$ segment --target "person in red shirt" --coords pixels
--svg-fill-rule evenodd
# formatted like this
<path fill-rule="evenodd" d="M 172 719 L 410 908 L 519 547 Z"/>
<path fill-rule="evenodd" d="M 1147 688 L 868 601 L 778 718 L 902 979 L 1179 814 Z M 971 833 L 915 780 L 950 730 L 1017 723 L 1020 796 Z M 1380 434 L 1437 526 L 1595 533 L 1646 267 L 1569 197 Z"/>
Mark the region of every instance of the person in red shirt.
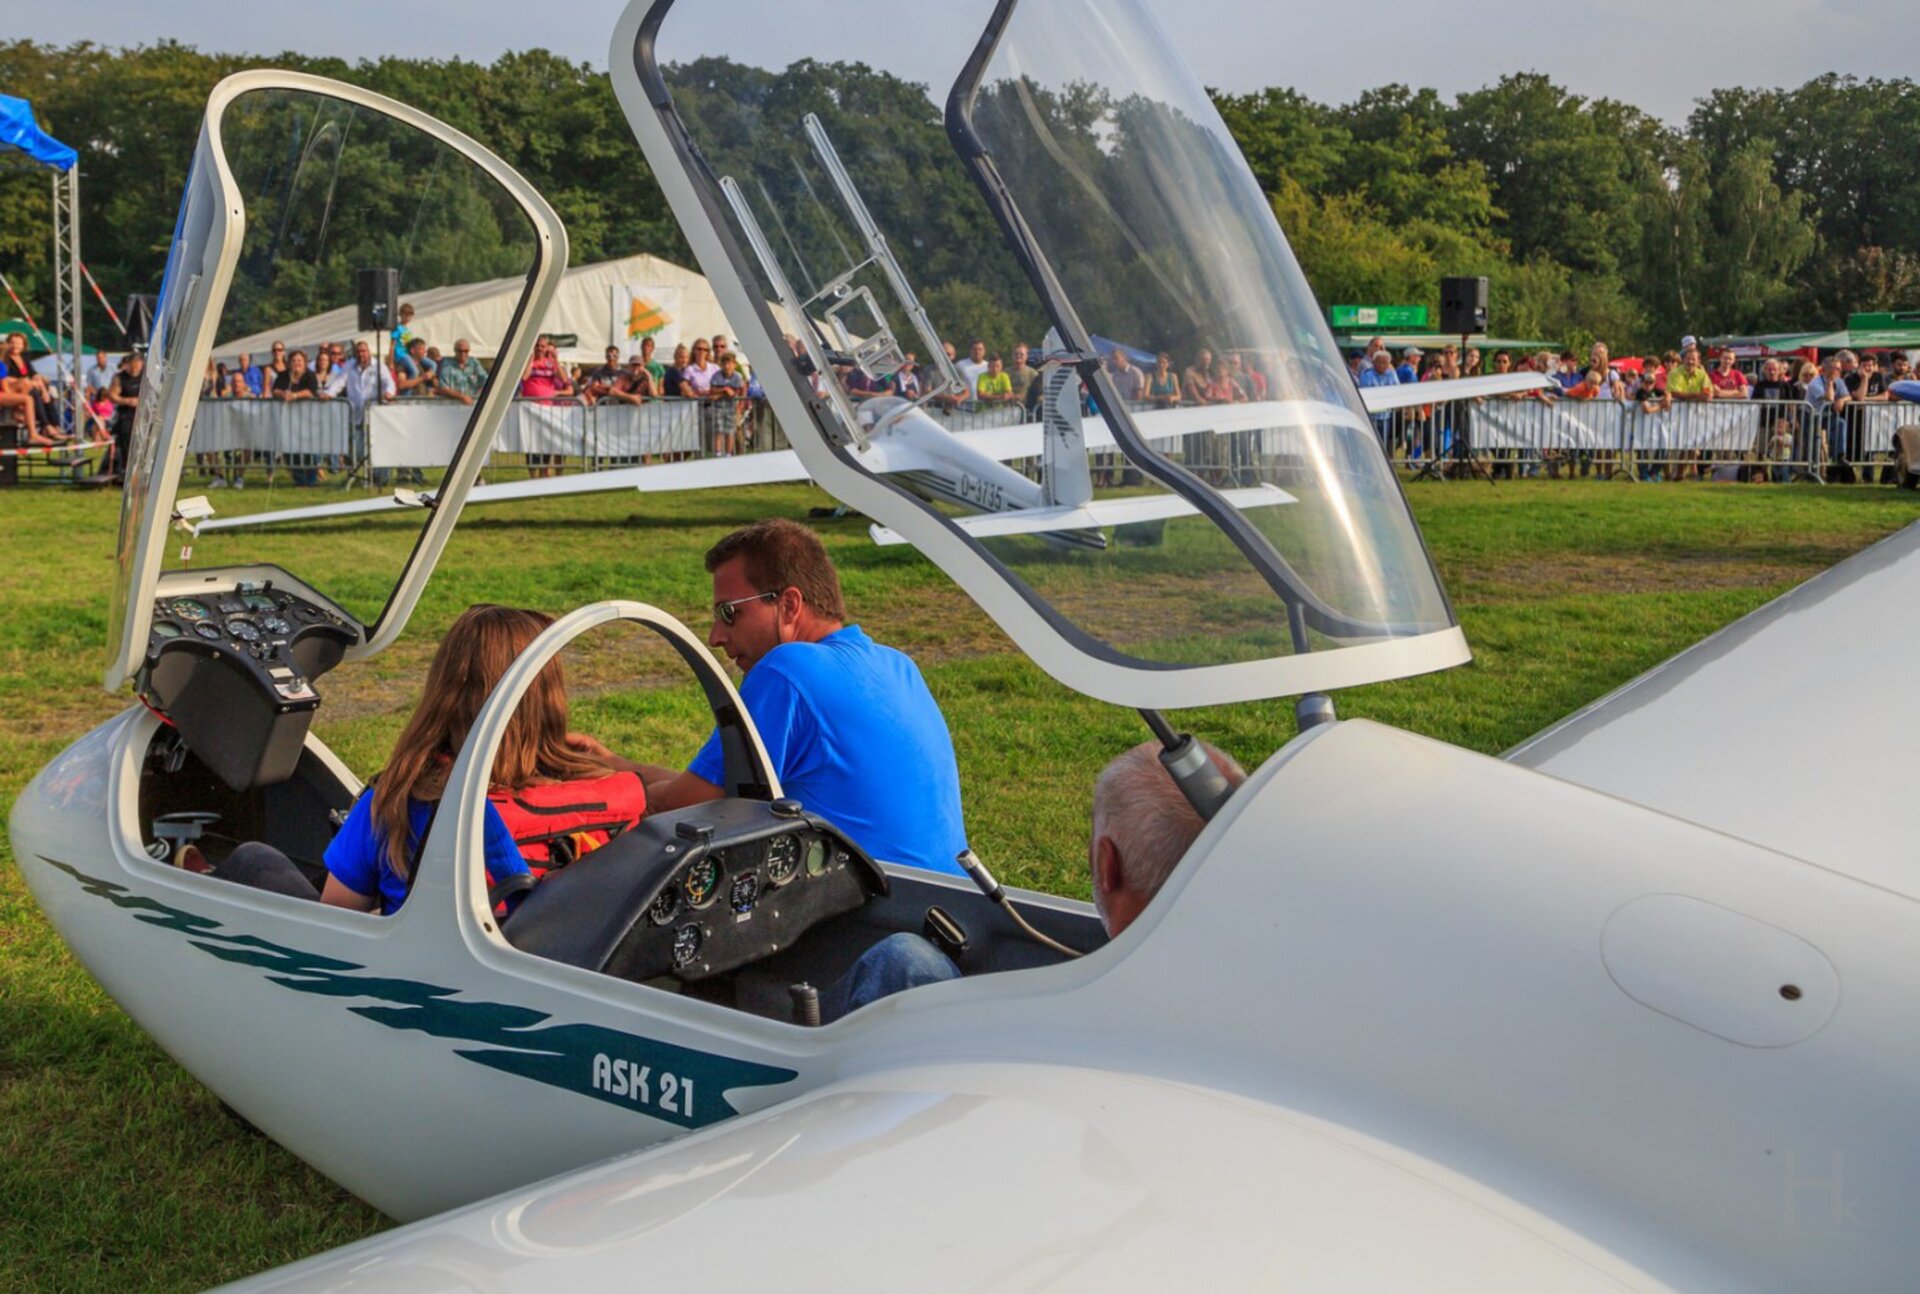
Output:
<path fill-rule="evenodd" d="M 1726 398 L 1743 399 L 1747 397 L 1749 386 L 1747 376 L 1735 366 L 1735 356 L 1732 348 L 1726 348 L 1719 353 L 1715 367 L 1710 371 L 1709 376 L 1718 394 Z"/>
<path fill-rule="evenodd" d="M 574 388 L 566 369 L 558 360 L 557 347 L 543 335 L 537 340 L 535 350 L 519 385 L 518 396 L 523 399 L 551 402 L 557 398 L 574 395 Z M 558 475 L 558 468 L 554 465 L 559 455 L 543 453 L 527 453 L 526 458 L 530 477 L 540 478 Z"/>

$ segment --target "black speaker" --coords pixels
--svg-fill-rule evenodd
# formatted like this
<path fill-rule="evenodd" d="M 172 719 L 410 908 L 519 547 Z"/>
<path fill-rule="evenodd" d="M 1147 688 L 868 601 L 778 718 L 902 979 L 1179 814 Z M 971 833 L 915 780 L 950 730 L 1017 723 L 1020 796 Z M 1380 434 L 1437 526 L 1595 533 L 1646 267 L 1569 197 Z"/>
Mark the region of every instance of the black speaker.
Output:
<path fill-rule="evenodd" d="M 386 332 L 392 328 L 397 318 L 399 287 L 399 272 L 396 267 L 361 269 L 357 271 L 358 327 L 360 331 Z"/>
<path fill-rule="evenodd" d="M 126 338 L 130 349 L 143 350 L 149 345 L 153 320 L 157 307 L 157 297 L 150 294 L 131 294 L 124 309 Z"/>
<path fill-rule="evenodd" d="M 1489 320 L 1489 280 L 1485 277 L 1449 277 L 1441 281 L 1440 333 L 1451 335 L 1483 334 L 1487 329 Z"/>

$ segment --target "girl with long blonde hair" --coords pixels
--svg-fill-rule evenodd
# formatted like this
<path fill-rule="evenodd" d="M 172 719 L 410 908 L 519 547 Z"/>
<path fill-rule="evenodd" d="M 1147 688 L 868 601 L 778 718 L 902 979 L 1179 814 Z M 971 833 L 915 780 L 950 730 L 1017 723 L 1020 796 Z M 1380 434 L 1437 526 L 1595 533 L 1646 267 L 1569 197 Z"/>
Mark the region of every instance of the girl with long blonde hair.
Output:
<path fill-rule="evenodd" d="M 490 605 L 469 607 L 449 628 L 430 665 L 422 701 L 400 735 L 385 768 L 356 804 L 324 855 L 328 876 L 321 898 L 327 903 L 360 910 L 396 911 L 410 890 L 424 835 L 445 792 L 447 778 L 481 708 L 512 662 L 553 620 L 543 613 Z M 491 779 L 495 792 L 521 793 L 538 786 L 615 776 L 620 770 L 596 752 L 599 744 L 569 735 L 565 677 L 557 659 L 543 669 L 521 701 L 495 755 Z M 486 811 L 485 858 L 491 884 L 528 871 L 528 862 L 491 797 Z"/>

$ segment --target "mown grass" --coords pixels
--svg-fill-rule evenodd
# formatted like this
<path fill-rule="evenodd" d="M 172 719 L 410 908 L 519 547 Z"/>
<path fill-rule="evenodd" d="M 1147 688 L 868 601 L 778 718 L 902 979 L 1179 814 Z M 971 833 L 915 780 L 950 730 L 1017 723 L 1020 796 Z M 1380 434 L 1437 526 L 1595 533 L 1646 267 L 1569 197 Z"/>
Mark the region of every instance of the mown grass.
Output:
<path fill-rule="evenodd" d="M 1914 518 L 1914 498 L 1879 489 L 1741 488 L 1518 482 L 1414 486 L 1412 500 L 1477 657 L 1466 669 L 1342 693 L 1339 709 L 1495 753 Z M 0 1290 L 208 1286 L 377 1231 L 380 1217 L 236 1122 L 125 1018 L 69 956 L 28 897 L 5 842 L 0 840 Z M 1109 756 L 1146 735 L 1136 715 L 1084 699 L 1036 671 L 962 594 L 909 550 L 873 548 L 860 520 L 816 521 L 842 569 L 850 604 L 874 635 L 915 653 L 949 716 L 960 755 L 972 841 L 1011 882 L 1084 896 L 1084 835 L 1092 776 Z M 827 499 L 804 486 L 713 494 L 605 497 L 508 505 L 468 514 L 405 638 L 387 655 L 329 678 L 318 731 L 358 770 L 376 770 L 408 709 L 436 636 L 462 607 L 482 599 L 562 610 L 605 597 L 633 597 L 690 615 L 709 597 L 699 553 L 730 525 L 768 513 L 801 516 Z M 32 774 L 74 738 L 124 704 L 99 690 L 118 503 L 110 496 L 23 489 L 0 498 L 0 802 L 9 803 Z M 658 650 L 629 633 L 590 638 L 571 661 L 577 723 L 629 752 L 668 762 L 688 756 L 705 730 L 699 700 Z M 373 596 L 411 542 L 413 525 L 399 518 L 287 531 L 252 541 L 250 554 Z M 1275 702 L 1184 714 L 1180 720 L 1253 766 L 1293 734 L 1290 706 Z M 207 565 L 235 546 L 201 541 L 193 561 Z"/>

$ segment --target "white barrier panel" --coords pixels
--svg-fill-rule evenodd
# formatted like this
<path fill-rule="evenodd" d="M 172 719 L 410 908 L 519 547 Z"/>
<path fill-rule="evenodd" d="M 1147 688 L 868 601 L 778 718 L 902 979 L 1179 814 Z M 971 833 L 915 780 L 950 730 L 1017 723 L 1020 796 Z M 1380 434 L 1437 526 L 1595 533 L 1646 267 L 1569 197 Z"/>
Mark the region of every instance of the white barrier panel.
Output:
<path fill-rule="evenodd" d="M 1859 408 L 1860 423 L 1857 434 L 1858 440 L 1849 447 L 1857 454 L 1891 454 L 1895 452 L 1894 436 L 1898 428 L 1905 425 L 1920 424 L 1920 407 L 1901 403 L 1865 406 Z"/>
<path fill-rule="evenodd" d="M 638 456 L 698 452 L 701 448 L 698 403 L 689 401 L 666 401 L 634 405 L 604 401 L 593 409 L 594 451 L 600 458 L 629 458 Z"/>
<path fill-rule="evenodd" d="M 504 420 L 494 446 L 496 452 L 589 458 L 591 451 L 586 423 L 588 410 L 580 404 L 515 401 Z"/>
<path fill-rule="evenodd" d="M 188 448 L 193 454 L 250 451 L 261 453 L 344 455 L 347 451 L 349 409 L 340 401 L 214 400 L 202 400 L 196 410 Z"/>
<path fill-rule="evenodd" d="M 443 466 L 452 461 L 469 422 L 473 407 L 456 402 L 437 400 L 405 400 L 374 405 L 369 411 L 369 455 L 371 466 L 380 469 Z"/>
<path fill-rule="evenodd" d="M 1593 451 L 1614 450 L 1621 444 L 1623 408 L 1612 401 L 1592 403 L 1490 400 L 1472 407 L 1471 441 L 1476 450 L 1517 450 L 1547 448 Z M 1445 406 L 1436 412 L 1436 418 L 1446 417 Z"/>
<path fill-rule="evenodd" d="M 1647 414 L 1636 407 L 1631 415 L 1633 446 L 1639 453 L 1654 454 L 1678 451 L 1720 451 L 1743 456 L 1753 453 L 1760 426 L 1762 406 L 1747 402 L 1679 403 L 1661 414 Z"/>

